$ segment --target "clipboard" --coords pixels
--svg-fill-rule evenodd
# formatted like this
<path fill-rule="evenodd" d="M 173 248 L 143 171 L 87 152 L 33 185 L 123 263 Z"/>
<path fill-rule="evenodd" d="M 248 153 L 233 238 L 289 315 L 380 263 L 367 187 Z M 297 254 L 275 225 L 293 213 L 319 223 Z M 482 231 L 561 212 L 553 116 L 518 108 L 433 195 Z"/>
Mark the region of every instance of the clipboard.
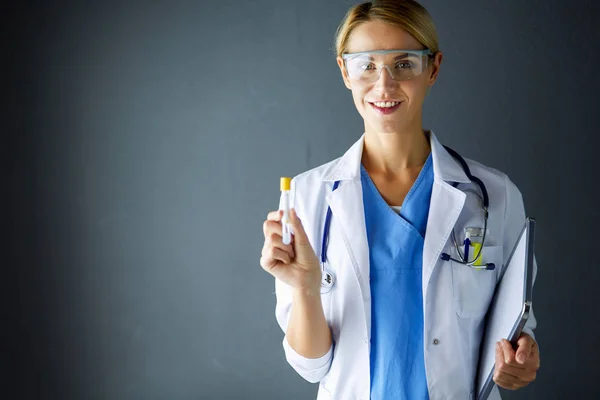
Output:
<path fill-rule="evenodd" d="M 528 216 L 502 272 L 486 316 L 486 322 L 482 339 L 476 384 L 476 400 L 486 400 L 495 385 L 493 378 L 495 363 L 495 350 L 496 342 L 505 339 L 515 345 L 529 316 L 532 303 L 534 252 L 535 226 L 535 219 Z"/>

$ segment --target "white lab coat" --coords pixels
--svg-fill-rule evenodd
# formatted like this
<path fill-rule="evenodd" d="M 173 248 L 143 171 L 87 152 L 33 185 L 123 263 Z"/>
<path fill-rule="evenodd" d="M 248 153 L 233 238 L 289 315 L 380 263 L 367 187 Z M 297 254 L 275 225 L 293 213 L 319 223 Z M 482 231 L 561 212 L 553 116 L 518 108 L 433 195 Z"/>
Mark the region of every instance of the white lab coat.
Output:
<path fill-rule="evenodd" d="M 371 300 L 369 280 L 369 251 L 366 233 L 360 172 L 360 166 L 364 140 L 364 134 L 342 157 L 294 177 L 291 192 L 292 200 L 315 252 L 319 257 L 325 217 L 328 205 L 332 211 L 328 250 L 329 267 L 335 272 L 336 284 L 330 292 L 322 295 L 324 312 L 333 336 L 333 344 L 328 353 L 317 359 L 308 359 L 295 352 L 284 337 L 283 345 L 287 361 L 302 377 L 311 382 L 320 382 L 317 399 L 365 400 L 370 398 L 370 354 Z M 467 177 L 460 165 L 443 147 L 431 131 L 430 139 L 434 170 L 434 180 L 423 253 L 422 284 L 424 319 L 424 359 L 430 400 L 474 398 L 476 371 L 484 316 L 489 305 L 500 268 L 490 271 L 476 271 L 463 265 L 440 260 L 441 251 L 457 257 L 450 235 L 454 227 L 459 244 L 465 227 L 483 227 L 483 214 L 478 197 L 467 191 L 479 189 Z M 482 253 L 483 261 L 503 265 L 524 223 L 525 213 L 521 193 L 504 173 L 467 159 L 472 174 L 485 182 L 489 197 L 489 215 L 486 245 Z M 276 279 L 276 318 L 282 330 L 286 331 L 292 303 L 290 288 Z M 532 336 L 537 322 L 532 311 L 524 330 Z M 496 386 L 490 396 L 490 400 L 501 398 Z M 332 183 L 341 180 L 339 188 L 332 192 Z M 451 182 L 460 182 L 458 188 L 452 187 Z"/>

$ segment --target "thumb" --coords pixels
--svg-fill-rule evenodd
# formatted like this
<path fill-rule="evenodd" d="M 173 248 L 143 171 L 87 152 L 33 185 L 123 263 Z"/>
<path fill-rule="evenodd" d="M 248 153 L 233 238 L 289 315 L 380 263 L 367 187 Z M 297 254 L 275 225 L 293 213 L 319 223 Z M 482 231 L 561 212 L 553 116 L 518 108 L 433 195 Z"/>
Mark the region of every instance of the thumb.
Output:
<path fill-rule="evenodd" d="M 296 245 L 304 246 L 309 245 L 309 241 L 305 231 L 303 227 L 302 222 L 298 216 L 295 209 L 291 207 L 290 212 L 290 222 L 292 226 L 294 235 L 294 241 Z"/>
<path fill-rule="evenodd" d="M 519 338 L 518 343 L 518 348 L 516 354 L 516 360 L 521 364 L 525 363 L 531 351 L 533 344 L 533 340 L 528 336 L 524 335 Z"/>
<path fill-rule="evenodd" d="M 525 351 L 521 349 L 519 349 L 516 354 L 516 359 L 520 364 L 524 364 L 527 358 L 527 355 Z"/>

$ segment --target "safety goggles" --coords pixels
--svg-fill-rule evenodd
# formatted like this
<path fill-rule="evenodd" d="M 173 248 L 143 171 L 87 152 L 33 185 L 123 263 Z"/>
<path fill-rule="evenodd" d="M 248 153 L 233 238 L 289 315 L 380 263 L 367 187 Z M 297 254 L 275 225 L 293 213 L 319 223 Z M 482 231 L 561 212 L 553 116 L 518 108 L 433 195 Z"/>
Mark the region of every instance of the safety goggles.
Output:
<path fill-rule="evenodd" d="M 383 68 L 387 69 L 390 76 L 396 81 L 410 80 L 422 74 L 427 68 L 429 64 L 429 59 L 433 54 L 428 48 L 424 50 L 379 50 L 342 54 L 347 72 L 350 79 L 364 83 L 371 83 L 376 82 L 379 78 Z M 382 61 L 389 61 L 383 64 Z"/>

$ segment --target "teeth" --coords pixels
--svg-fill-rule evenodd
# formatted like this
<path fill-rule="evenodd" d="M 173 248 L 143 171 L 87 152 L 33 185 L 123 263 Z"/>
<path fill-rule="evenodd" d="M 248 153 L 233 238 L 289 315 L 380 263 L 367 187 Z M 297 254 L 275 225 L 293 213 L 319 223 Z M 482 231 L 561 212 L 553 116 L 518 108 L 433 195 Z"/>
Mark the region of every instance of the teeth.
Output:
<path fill-rule="evenodd" d="M 374 104 L 378 107 L 384 108 L 388 108 L 396 106 L 400 102 L 375 102 L 372 104 Z"/>

